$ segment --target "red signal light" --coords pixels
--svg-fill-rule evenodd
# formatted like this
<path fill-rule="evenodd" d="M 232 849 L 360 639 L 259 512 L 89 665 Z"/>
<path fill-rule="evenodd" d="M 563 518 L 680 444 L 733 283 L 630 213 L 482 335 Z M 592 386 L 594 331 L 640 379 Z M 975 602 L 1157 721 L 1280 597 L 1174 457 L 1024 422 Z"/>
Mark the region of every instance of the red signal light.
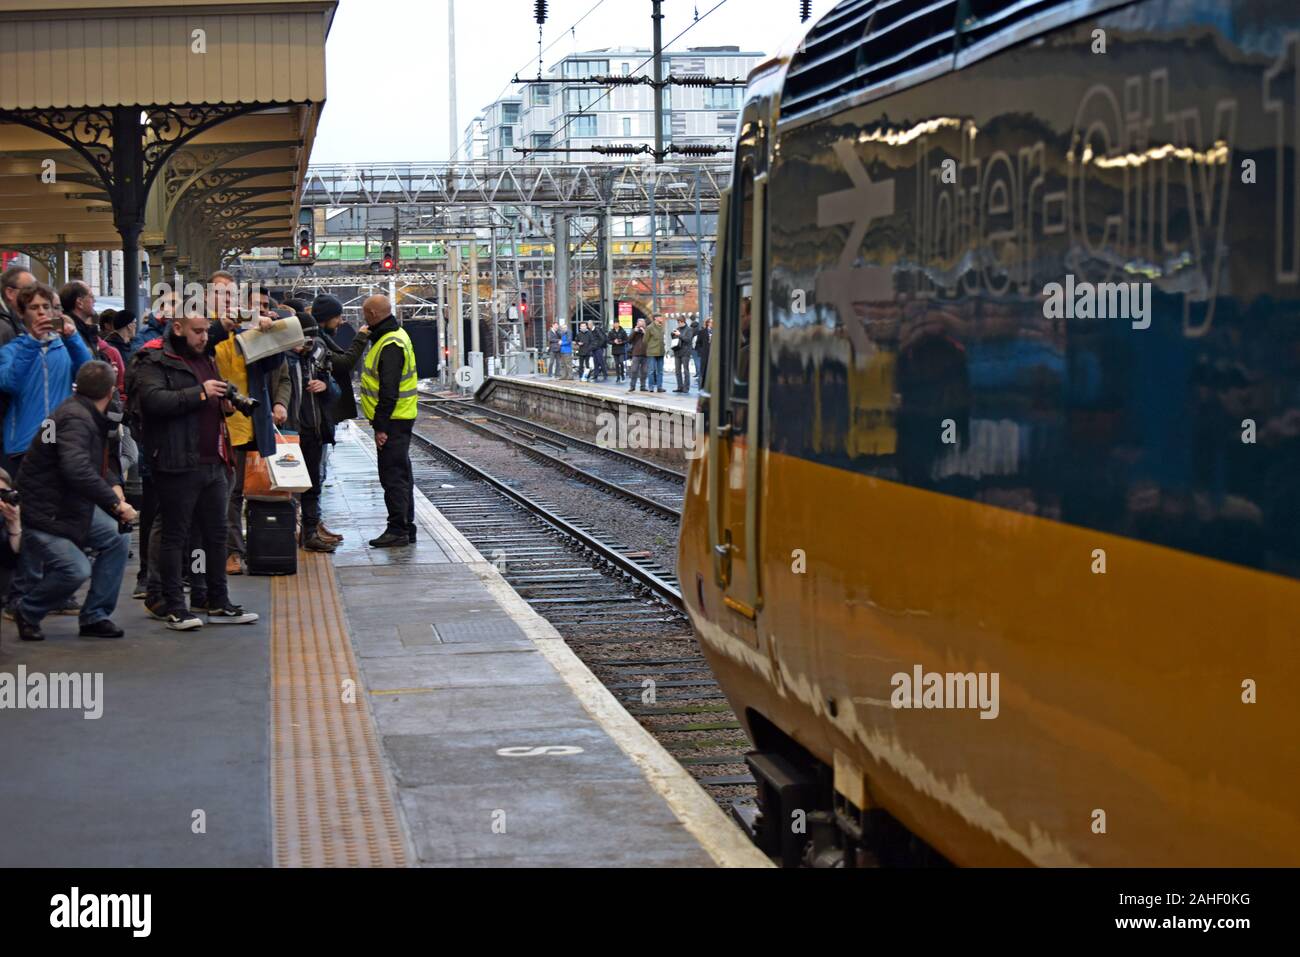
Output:
<path fill-rule="evenodd" d="M 303 259 L 308 259 L 311 255 L 311 251 L 309 245 L 302 245 L 299 249 L 299 257 Z"/>
<path fill-rule="evenodd" d="M 387 271 L 394 269 L 394 262 L 392 258 L 385 258 L 382 262 L 382 268 Z"/>

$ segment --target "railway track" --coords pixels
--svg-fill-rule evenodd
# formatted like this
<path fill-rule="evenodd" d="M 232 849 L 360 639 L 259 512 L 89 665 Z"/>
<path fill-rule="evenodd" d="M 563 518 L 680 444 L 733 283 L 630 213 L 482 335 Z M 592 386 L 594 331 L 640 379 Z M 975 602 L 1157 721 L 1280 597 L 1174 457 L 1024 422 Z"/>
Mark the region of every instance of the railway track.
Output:
<path fill-rule="evenodd" d="M 683 473 L 643 460 L 617 449 L 613 449 L 495 410 L 458 400 L 422 400 L 421 408 L 481 434 L 510 444 L 534 460 L 670 520 L 680 522 L 680 503 L 684 494 L 685 477 Z"/>
<path fill-rule="evenodd" d="M 685 614 L 676 575 L 647 552 L 608 542 L 606 533 L 565 512 L 563 505 L 517 487 L 470 460 L 471 452 L 456 453 L 416 429 L 412 446 L 412 462 L 417 486 L 484 556 L 494 563 L 520 595 L 551 624 L 631 714 L 659 740 L 724 809 L 754 805 L 756 789 L 742 757 L 750 745 L 699 650 Z"/>

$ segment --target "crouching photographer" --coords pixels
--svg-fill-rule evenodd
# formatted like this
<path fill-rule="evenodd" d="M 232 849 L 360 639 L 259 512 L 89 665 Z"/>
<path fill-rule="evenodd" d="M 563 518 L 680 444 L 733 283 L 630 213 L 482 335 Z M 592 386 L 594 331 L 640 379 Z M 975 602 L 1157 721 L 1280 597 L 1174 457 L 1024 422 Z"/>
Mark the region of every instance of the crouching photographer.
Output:
<path fill-rule="evenodd" d="M 110 431 L 116 427 L 107 414 L 118 381 L 114 366 L 98 360 L 84 363 L 76 373 L 75 393 L 54 410 L 50 427 L 34 440 L 23 460 L 18 478 L 24 516 L 23 551 L 44 569 L 40 579 L 17 602 L 14 610 L 20 637 L 27 642 L 43 640 L 40 625 L 45 616 L 64 605 L 87 579 L 92 583 L 79 616 L 81 636 L 119 639 L 124 633 L 112 620 L 128 557 L 129 537 L 120 524 L 134 522 L 137 516 L 122 494 L 119 459 L 110 452 Z"/>

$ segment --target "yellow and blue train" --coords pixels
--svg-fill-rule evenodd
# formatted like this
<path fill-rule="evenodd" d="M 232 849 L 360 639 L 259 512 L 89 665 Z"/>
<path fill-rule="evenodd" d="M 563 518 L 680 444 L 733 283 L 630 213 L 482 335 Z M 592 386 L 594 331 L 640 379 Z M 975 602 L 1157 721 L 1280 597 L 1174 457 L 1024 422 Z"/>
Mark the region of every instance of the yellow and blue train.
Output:
<path fill-rule="evenodd" d="M 1300 4 L 1282 0 L 843 0 L 785 52 L 752 73 L 739 123 L 734 181 L 723 201 L 714 282 L 716 327 L 705 401 L 708 449 L 689 471 L 678 574 L 702 648 L 755 743 L 763 845 L 790 861 L 855 865 L 900 856 L 970 865 L 1300 865 L 1300 148 Z"/>

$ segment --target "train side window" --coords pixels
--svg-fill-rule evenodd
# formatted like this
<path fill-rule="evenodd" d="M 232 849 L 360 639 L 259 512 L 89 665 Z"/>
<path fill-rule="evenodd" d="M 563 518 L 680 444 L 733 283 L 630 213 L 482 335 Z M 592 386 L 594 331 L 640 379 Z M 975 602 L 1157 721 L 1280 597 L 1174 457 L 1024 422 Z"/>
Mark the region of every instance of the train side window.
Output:
<path fill-rule="evenodd" d="M 739 235 L 735 236 L 734 247 L 737 251 L 733 295 L 729 304 L 729 328 L 727 332 L 727 348 L 729 363 L 728 394 L 733 430 L 737 433 L 746 432 L 747 412 L 752 291 L 755 200 L 754 172 L 751 159 L 747 156 L 742 162 L 736 196 L 741 208 L 733 219 Z"/>

